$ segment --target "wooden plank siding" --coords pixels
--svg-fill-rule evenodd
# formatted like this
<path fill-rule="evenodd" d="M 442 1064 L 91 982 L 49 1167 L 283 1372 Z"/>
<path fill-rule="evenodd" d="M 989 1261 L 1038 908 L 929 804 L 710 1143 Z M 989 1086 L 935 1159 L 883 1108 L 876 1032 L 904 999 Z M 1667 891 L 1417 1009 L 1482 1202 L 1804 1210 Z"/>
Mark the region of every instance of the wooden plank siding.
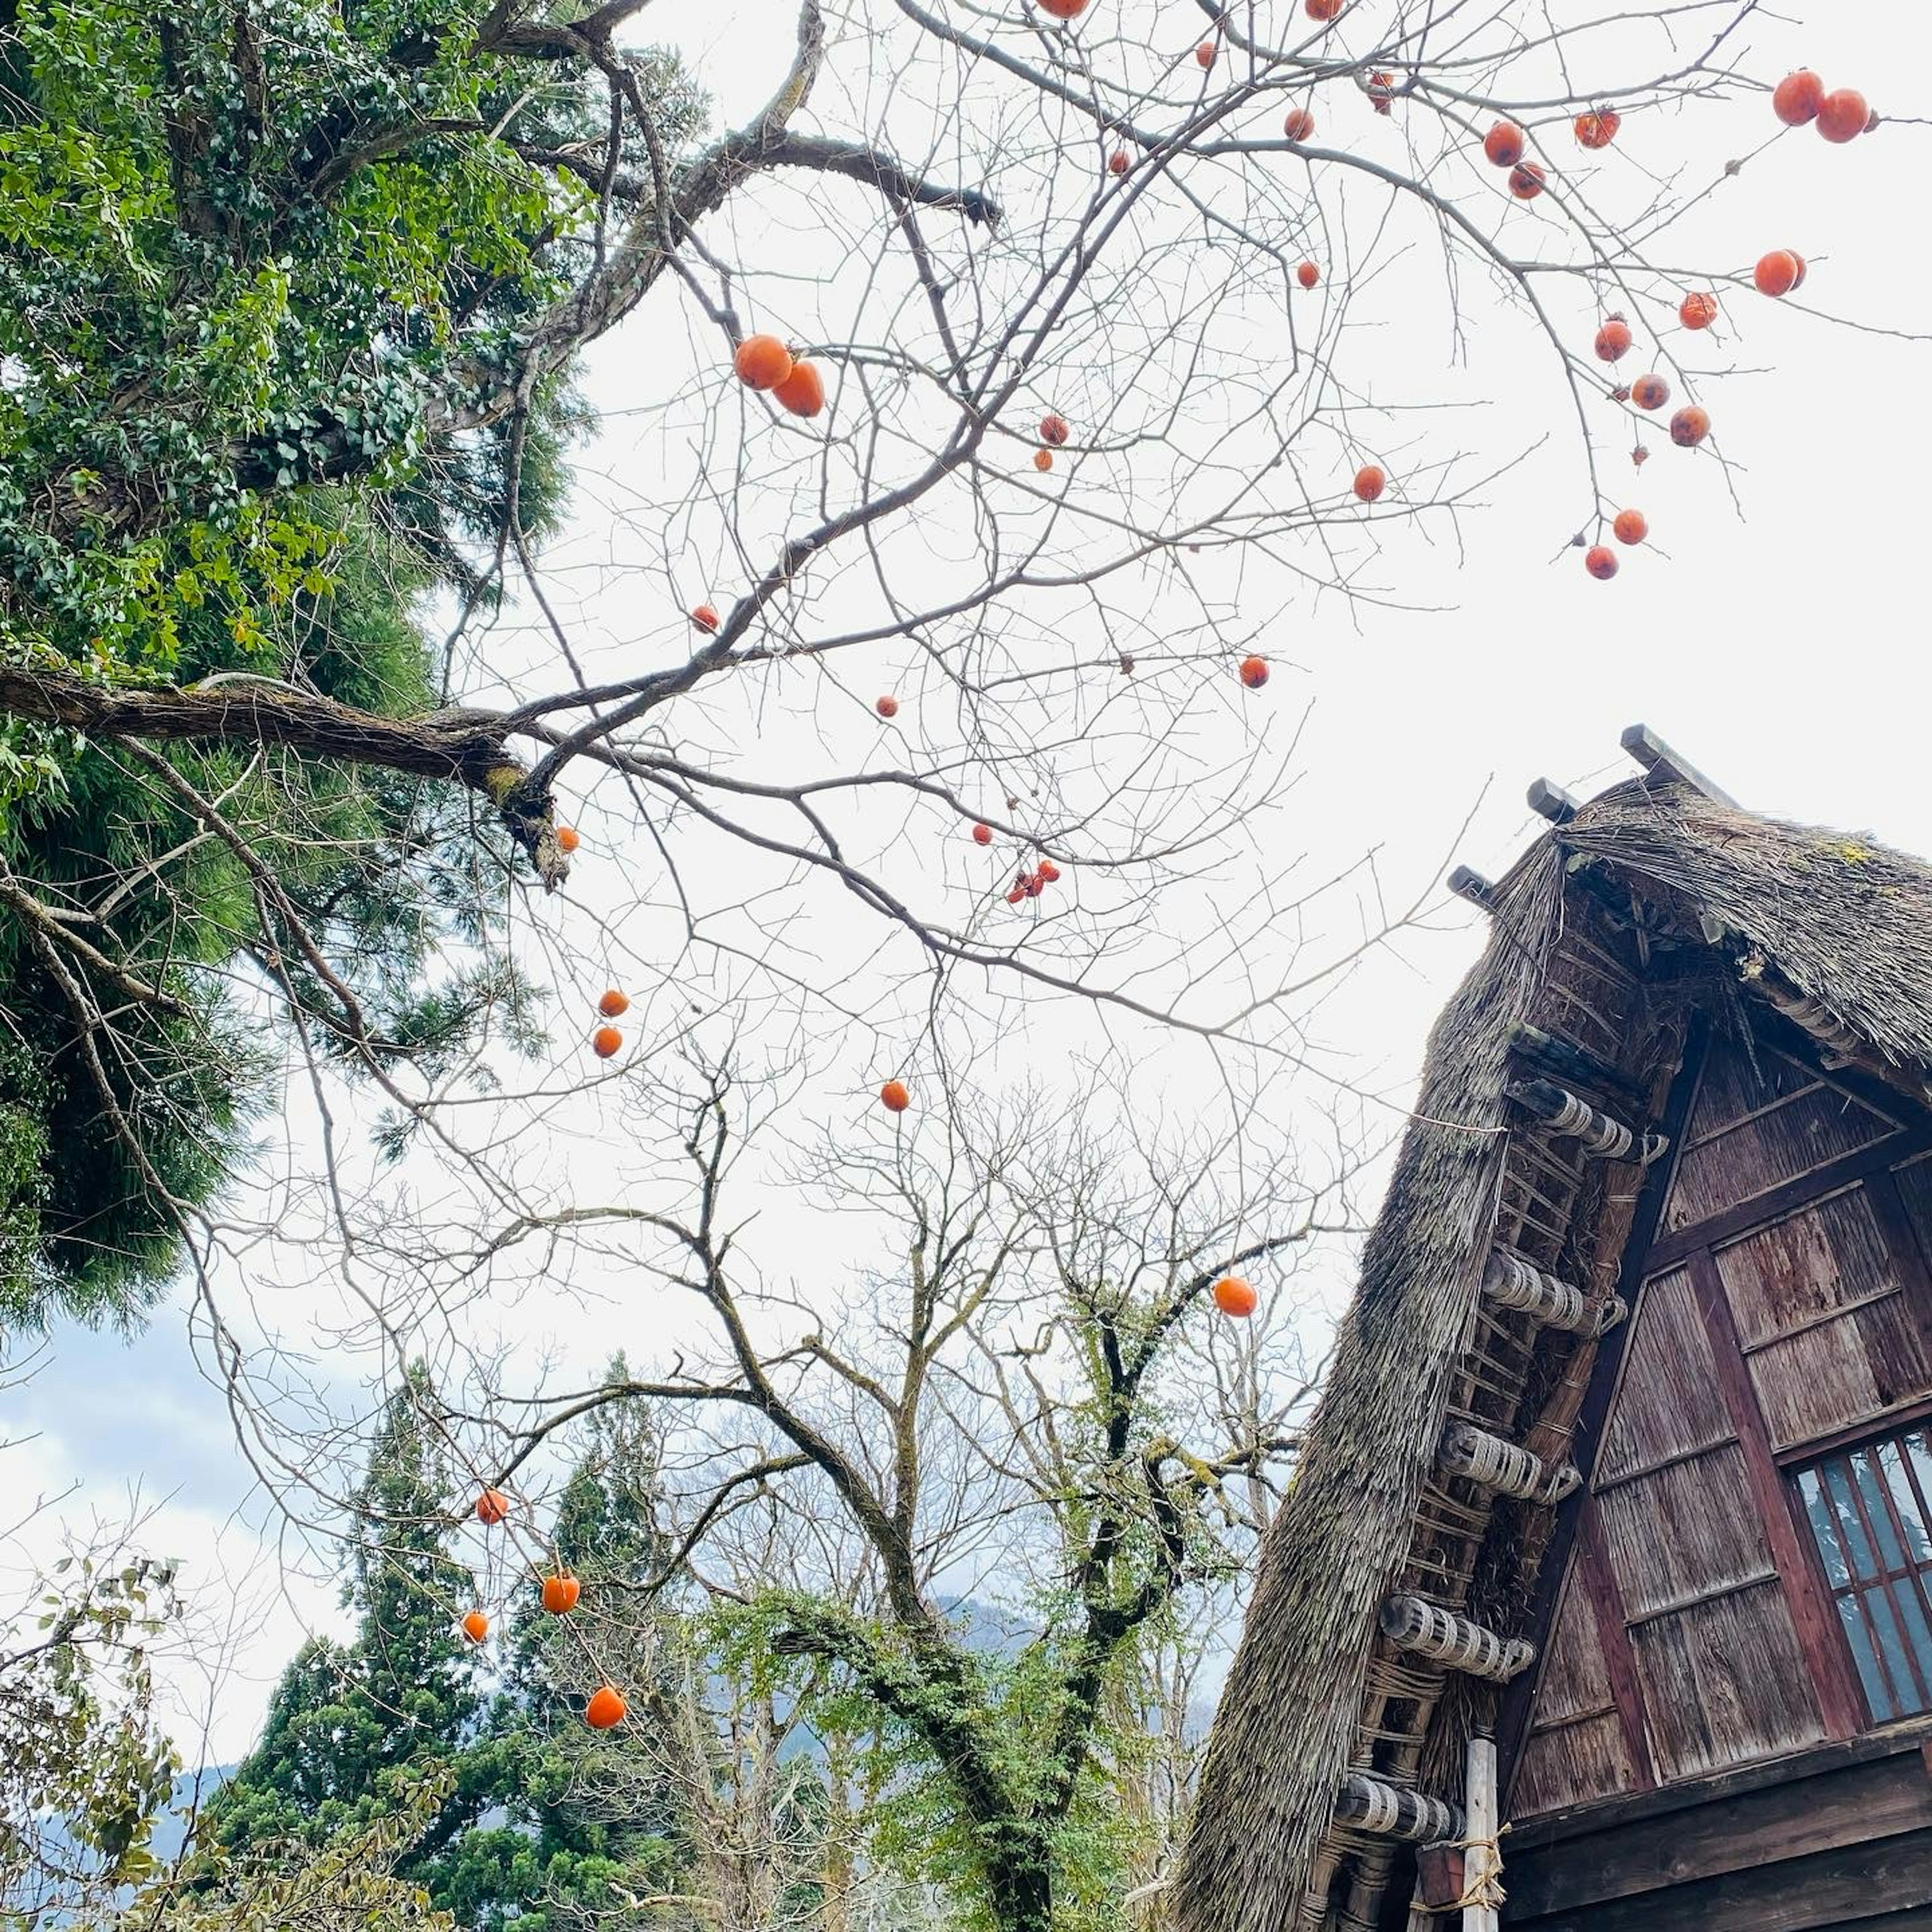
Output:
<path fill-rule="evenodd" d="M 1736 1772 L 1514 1828 L 1505 1840 L 1506 1924 L 1542 1932 L 1815 1932 L 1841 1924 L 1906 1928 L 1905 1912 L 1932 1915 L 1932 1784 L 1921 1748 L 1923 1727 L 1906 1727 L 1882 1737 L 1817 1748 L 1742 1774 Z"/>
<path fill-rule="evenodd" d="M 1792 1495 L 1790 1465 L 1932 1405 L 1932 1119 L 1856 1078 L 1821 1072 L 1802 1048 L 1723 1042 L 1705 1053 L 1648 1253 L 1628 1269 L 1641 1283 L 1595 1443 L 1580 1437 L 1577 1457 L 1589 1479 L 1552 1552 L 1557 1593 L 1509 1775 L 1507 1814 L 1520 1824 L 1855 1738 L 1870 1726 L 1830 1589 Z M 1902 1864 L 1887 1910 L 1930 1906 Z M 1815 1848 L 1819 1897 L 1833 1895 L 1835 1844 Z M 1768 1892 L 1750 1906 L 1753 1927 L 1781 1924 L 1783 1906 Z M 1537 1917 L 1513 1884 L 1512 1924 Z M 1591 1916 L 1599 1932 L 1638 1920 Z M 1932 1882 L 1932 1814 L 1923 1853 Z"/>

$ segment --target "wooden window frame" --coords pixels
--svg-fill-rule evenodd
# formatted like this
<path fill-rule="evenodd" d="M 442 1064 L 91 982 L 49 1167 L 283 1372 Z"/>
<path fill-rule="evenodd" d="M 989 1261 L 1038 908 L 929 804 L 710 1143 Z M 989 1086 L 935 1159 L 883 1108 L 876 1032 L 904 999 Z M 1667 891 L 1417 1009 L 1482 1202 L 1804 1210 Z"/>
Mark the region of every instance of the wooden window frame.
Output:
<path fill-rule="evenodd" d="M 1923 1530 L 1932 1536 L 1932 1493 L 1903 1447 L 1906 1438 L 1918 1433 L 1932 1447 L 1932 1396 L 1912 1406 L 1922 1412 L 1909 1419 L 1892 1417 L 1876 1429 L 1866 1426 L 1846 1440 L 1822 1448 L 1807 1445 L 1796 1452 L 1784 1472 L 1790 1512 L 1802 1528 L 1815 1582 L 1832 1610 L 1839 1645 L 1857 1692 L 1866 1733 L 1932 1716 L 1932 1650 L 1922 1655 L 1908 1646 L 1906 1661 L 1914 1677 L 1917 1703 L 1905 1708 L 1877 1631 L 1862 1600 L 1875 1589 L 1890 1593 L 1900 1581 L 1911 1583 L 1928 1629 L 1932 1628 L 1932 1560 L 1922 1568 L 1910 1561 L 1910 1542 L 1887 1481 L 1881 1484 L 1891 1531 L 1905 1561 L 1898 1567 L 1886 1563 L 1861 1486 L 1853 1476 L 1850 1483 L 1861 1532 L 1869 1546 L 1876 1574 L 1868 1580 L 1853 1580 L 1842 1588 L 1833 1584 L 1799 1489 L 1799 1478 L 1834 1464 L 1847 1465 L 1854 1454 L 1889 1444 L 1900 1446 L 1900 1462 L 1922 1514 Z M 1868 1640 L 1900 1708 L 1886 1718 L 1874 1713 L 1838 1608 L 1841 1600 L 1852 1598 L 1865 1626 Z M 1850 1547 L 1842 1514 L 1827 1485 L 1824 1492 L 1850 1565 Z"/>

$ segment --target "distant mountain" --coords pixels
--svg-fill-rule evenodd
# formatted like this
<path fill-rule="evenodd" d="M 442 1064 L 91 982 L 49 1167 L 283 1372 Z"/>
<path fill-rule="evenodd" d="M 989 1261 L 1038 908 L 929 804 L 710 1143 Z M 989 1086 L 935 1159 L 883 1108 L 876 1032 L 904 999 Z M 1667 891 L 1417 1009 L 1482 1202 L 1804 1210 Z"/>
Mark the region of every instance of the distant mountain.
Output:
<path fill-rule="evenodd" d="M 220 1766 L 181 1774 L 175 1778 L 166 1807 L 157 1816 L 150 1835 L 149 1846 L 156 1858 L 164 1864 L 172 1860 L 182 1850 L 192 1817 L 234 1771 L 234 1766 Z"/>

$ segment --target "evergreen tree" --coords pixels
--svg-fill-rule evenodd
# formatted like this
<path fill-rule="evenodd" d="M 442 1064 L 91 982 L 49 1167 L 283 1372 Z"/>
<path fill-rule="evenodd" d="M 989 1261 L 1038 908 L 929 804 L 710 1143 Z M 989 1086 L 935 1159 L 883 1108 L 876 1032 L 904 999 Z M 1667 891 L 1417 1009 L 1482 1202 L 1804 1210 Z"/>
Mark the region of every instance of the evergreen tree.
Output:
<path fill-rule="evenodd" d="M 158 685 L 206 692 L 212 677 L 265 706 L 312 698 L 380 718 L 419 717 L 445 703 L 441 656 L 413 614 L 438 586 L 487 604 L 480 569 L 510 525 L 530 544 L 553 526 L 565 488 L 561 448 L 580 415 L 560 370 L 531 386 L 514 417 L 459 432 L 422 419 L 452 356 L 496 354 L 590 260 L 592 243 L 557 214 L 578 194 L 538 167 L 512 185 L 470 143 L 448 144 L 361 177 L 345 200 L 315 186 L 392 111 L 434 117 L 432 95 L 548 154 L 604 134 L 603 83 L 574 59 L 532 86 L 496 61 L 437 58 L 440 37 L 463 32 L 434 10 L 272 9 L 268 20 L 197 1 L 160 24 L 138 8 L 0 0 L 0 160 L 10 184 L 0 231 L 0 346 L 10 368 L 0 418 L 0 678 L 73 679 L 124 700 Z M 528 994 L 508 966 L 479 961 L 512 842 L 445 784 L 277 743 L 152 752 L 16 710 L 0 723 L 0 1329 L 135 1316 L 179 1259 L 184 1220 L 235 1167 L 250 1110 L 267 1090 L 262 998 L 308 1028 L 314 1049 L 354 1069 L 407 1058 L 434 1074 L 494 1019 L 517 1045 L 533 1041 Z M 701 110 L 667 58 L 638 68 L 673 141 L 689 136 Z M 220 800 L 225 829 L 211 826 L 196 799 Z M 254 58 L 264 92 L 234 88 Z"/>
<path fill-rule="evenodd" d="M 478 1801 L 463 1785 L 459 1760 L 471 1744 L 481 1705 L 474 1660 L 458 1624 L 472 1596 L 472 1577 L 446 1550 L 450 1474 L 422 1411 L 423 1384 L 412 1376 L 388 1401 L 372 1445 L 368 1469 L 354 1499 L 354 1558 L 344 1597 L 358 1613 L 356 1637 L 346 1648 L 320 1638 L 304 1646 L 275 1689 L 261 1741 L 208 1807 L 208 1828 L 228 1848 L 295 1838 L 320 1845 L 343 1829 L 369 1826 L 394 1808 L 399 1772 L 452 1772 L 450 1792 L 398 1869 L 424 1882 L 441 1850 L 477 1816 Z"/>
<path fill-rule="evenodd" d="M 659 1735 L 650 1714 L 667 1705 L 647 1688 L 673 1666 L 677 1623 L 648 1595 L 663 1554 L 652 1521 L 658 1454 L 648 1416 L 630 1408 L 596 1418 L 584 1454 L 560 1492 L 548 1555 L 581 1581 L 580 1608 L 566 1617 L 544 1613 L 536 1570 L 512 1567 L 501 1638 L 479 1652 L 459 1634 L 458 1618 L 474 1600 L 475 1579 L 448 1552 L 452 1478 L 426 1415 L 424 1384 L 412 1376 L 386 1407 L 355 1503 L 356 1541 L 345 1598 L 358 1614 L 356 1638 L 345 1647 L 319 1638 L 304 1646 L 275 1689 L 260 1742 L 208 1808 L 207 1830 L 229 1851 L 298 1840 L 320 1847 L 343 1830 L 368 1830 L 393 1814 L 403 1792 L 427 1775 L 446 1793 L 398 1856 L 395 1868 L 472 1932 L 549 1932 L 671 1885 L 688 1855 L 674 1760 L 678 1742 Z M 591 1732 L 581 1720 L 588 1692 L 607 1676 L 633 1689 L 634 1719 L 614 1733 Z M 501 1682 L 485 1690 L 478 1666 L 500 1658 Z"/>
<path fill-rule="evenodd" d="M 688 1745 L 665 1720 L 681 1639 L 677 1618 L 650 1595 L 665 1553 L 653 1522 L 658 1450 L 650 1415 L 640 1405 L 626 1405 L 593 1418 L 585 1451 L 560 1493 L 550 1542 L 556 1563 L 582 1583 L 579 1609 L 560 1618 L 542 1611 L 535 1580 L 520 1593 L 509 1622 L 505 1677 L 464 1775 L 496 1822 L 470 1830 L 450 1850 L 436 1894 L 464 1925 L 482 1931 L 551 1932 L 616 1909 L 628 1897 L 670 1890 L 690 1855 L 676 1768 Z M 605 1676 L 627 1687 L 634 1718 L 616 1733 L 593 1734 L 581 1722 L 585 1696 Z"/>

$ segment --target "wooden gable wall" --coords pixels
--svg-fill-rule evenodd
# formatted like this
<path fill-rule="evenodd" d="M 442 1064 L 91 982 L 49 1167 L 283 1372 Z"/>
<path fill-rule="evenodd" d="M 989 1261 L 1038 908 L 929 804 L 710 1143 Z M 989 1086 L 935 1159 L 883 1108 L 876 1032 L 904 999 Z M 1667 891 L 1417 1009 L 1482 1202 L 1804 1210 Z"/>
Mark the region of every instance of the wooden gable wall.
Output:
<path fill-rule="evenodd" d="M 1562 1578 L 1513 1771 L 1509 1815 L 1523 1819 L 1720 1772 L 1870 1729 L 1875 1722 L 1794 1486 L 1793 1469 L 1827 1451 L 1932 1409 L 1932 1121 L 1903 1098 L 1820 1071 L 1791 1043 L 1719 1042 L 1703 1054 L 1618 1360 L 1604 1365 L 1608 1396 L 1596 1442 L 1578 1441 L 1590 1478 L 1570 1517 Z"/>

